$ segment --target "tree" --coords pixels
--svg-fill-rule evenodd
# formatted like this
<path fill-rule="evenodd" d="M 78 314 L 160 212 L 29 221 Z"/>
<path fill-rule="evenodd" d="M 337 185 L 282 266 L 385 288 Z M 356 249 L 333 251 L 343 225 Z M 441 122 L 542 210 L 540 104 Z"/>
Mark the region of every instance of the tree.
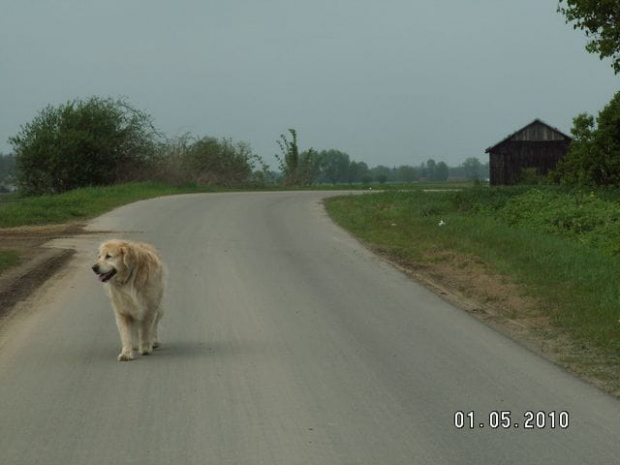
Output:
<path fill-rule="evenodd" d="M 441 162 L 437 163 L 434 159 L 430 159 L 426 162 L 421 164 L 419 169 L 420 171 L 420 176 L 424 178 L 428 181 L 447 181 L 449 173 L 449 168 L 445 162 Z"/>
<path fill-rule="evenodd" d="M 340 182 L 348 182 L 348 173 L 351 163 L 349 155 L 340 151 L 331 149 L 333 150 L 324 151 L 320 152 L 321 168 L 322 176 L 324 180 L 333 184 Z"/>
<path fill-rule="evenodd" d="M 312 148 L 300 154 L 297 142 L 297 132 L 293 129 L 288 129 L 292 140 L 288 140 L 283 134 L 277 142 L 283 155 L 276 154 L 276 158 L 279 162 L 280 168 L 283 174 L 283 181 L 285 185 L 293 185 L 310 186 L 315 182 L 320 173 L 320 155 Z"/>
<path fill-rule="evenodd" d="M 558 11 L 566 17 L 567 22 L 574 22 L 574 28 L 584 30 L 589 40 L 586 46 L 586 50 L 591 53 L 597 53 L 601 59 L 611 57 L 613 70 L 617 75 L 620 71 L 620 3 L 616 0 L 559 0 Z"/>
<path fill-rule="evenodd" d="M 433 180 L 436 181 L 447 181 L 448 179 L 449 173 L 449 169 L 446 163 L 442 161 L 437 163 L 435 171 L 435 176 Z"/>
<path fill-rule="evenodd" d="M 584 113 L 579 115 L 574 119 L 571 131 L 573 138 L 568 154 L 558 162 L 557 170 L 549 175 L 553 181 L 571 185 L 602 186 L 620 186 L 620 92 L 618 92 L 609 103 L 599 114 L 596 121 L 593 116 Z"/>
<path fill-rule="evenodd" d="M 23 126 L 19 134 L 8 139 L 15 152 L 18 171 L 18 184 L 23 193 L 31 195 L 62 192 L 85 186 L 110 184 L 128 179 L 139 174 L 153 159 L 156 147 L 155 140 L 157 133 L 153 126 L 150 116 L 133 108 L 126 101 L 92 97 L 87 100 L 74 100 L 58 107 L 48 106 L 39 113 L 33 121 Z"/>
<path fill-rule="evenodd" d="M 318 179 L 321 172 L 320 167 L 321 159 L 319 154 L 312 148 L 300 153 L 300 164 L 299 177 L 301 186 L 312 186 Z"/>
<path fill-rule="evenodd" d="M 0 183 L 5 182 L 11 182 L 15 174 L 15 156 L 11 154 L 7 155 L 0 154 Z"/>
<path fill-rule="evenodd" d="M 378 165 L 370 170 L 370 172 L 376 182 L 378 182 L 382 184 L 392 180 L 392 169 L 386 166 L 382 165 Z"/>
<path fill-rule="evenodd" d="M 370 179 L 370 181 L 367 181 L 368 183 L 372 181 L 372 177 L 369 173 L 370 171 L 368 165 L 364 162 L 356 162 L 352 161 L 349 167 L 347 179 L 347 182 L 351 184 L 352 183 L 364 182 L 364 179 Z"/>
<path fill-rule="evenodd" d="M 397 170 L 397 178 L 399 182 L 410 183 L 418 179 L 418 173 L 416 169 L 411 166 L 407 165 L 401 165 Z"/>
<path fill-rule="evenodd" d="M 436 180 L 436 170 L 437 164 L 434 159 L 429 159 L 426 163 L 425 167 L 426 169 L 426 176 L 427 180 Z"/>
<path fill-rule="evenodd" d="M 483 166 L 479 160 L 475 157 L 469 157 L 464 161 L 462 165 L 465 178 L 469 180 L 479 180 L 482 176 Z"/>

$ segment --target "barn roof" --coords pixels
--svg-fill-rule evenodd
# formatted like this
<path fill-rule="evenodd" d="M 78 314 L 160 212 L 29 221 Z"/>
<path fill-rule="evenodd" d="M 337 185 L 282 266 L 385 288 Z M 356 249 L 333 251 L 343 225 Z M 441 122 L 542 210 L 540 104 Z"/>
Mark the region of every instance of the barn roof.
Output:
<path fill-rule="evenodd" d="M 535 120 L 518 130 L 508 136 L 493 146 L 486 149 L 484 153 L 491 153 L 496 148 L 506 142 L 517 137 L 522 133 L 527 133 L 530 128 L 537 125 L 545 128 L 549 130 L 553 134 L 559 136 L 560 139 L 565 140 L 571 140 L 573 139 L 556 128 L 551 126 L 539 119 L 535 119 Z M 557 140 L 557 138 L 545 139 L 519 139 L 522 140 Z"/>

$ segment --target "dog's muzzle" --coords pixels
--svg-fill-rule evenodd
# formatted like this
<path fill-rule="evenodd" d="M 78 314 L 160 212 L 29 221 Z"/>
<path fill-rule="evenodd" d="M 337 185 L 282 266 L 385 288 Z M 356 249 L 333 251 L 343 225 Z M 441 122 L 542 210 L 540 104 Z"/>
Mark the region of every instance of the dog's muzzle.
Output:
<path fill-rule="evenodd" d="M 93 272 L 98 275 L 98 279 L 102 282 L 106 282 L 112 278 L 117 272 L 117 270 L 113 268 L 111 271 L 105 273 L 101 272 L 100 268 L 98 264 L 97 264 L 92 267 Z"/>

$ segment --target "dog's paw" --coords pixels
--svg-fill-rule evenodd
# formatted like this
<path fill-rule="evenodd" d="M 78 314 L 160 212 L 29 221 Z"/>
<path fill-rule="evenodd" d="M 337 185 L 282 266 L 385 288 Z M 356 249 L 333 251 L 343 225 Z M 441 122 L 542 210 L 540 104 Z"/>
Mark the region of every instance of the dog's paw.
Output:
<path fill-rule="evenodd" d="M 121 352 L 118 357 L 118 361 L 132 361 L 134 358 L 132 353 Z"/>
<path fill-rule="evenodd" d="M 153 349 L 159 349 L 161 346 L 160 342 L 156 341 L 155 340 L 152 344 Z"/>
<path fill-rule="evenodd" d="M 143 355 L 149 355 L 152 353 L 153 349 L 152 345 L 150 344 L 141 344 L 140 349 L 140 354 Z"/>

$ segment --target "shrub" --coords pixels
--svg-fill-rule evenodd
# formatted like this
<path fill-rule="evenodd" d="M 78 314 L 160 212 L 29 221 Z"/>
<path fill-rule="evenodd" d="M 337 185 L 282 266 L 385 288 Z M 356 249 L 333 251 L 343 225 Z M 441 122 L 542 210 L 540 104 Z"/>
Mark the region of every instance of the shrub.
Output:
<path fill-rule="evenodd" d="M 592 192 L 586 194 L 579 192 L 573 193 L 549 190 L 532 189 L 526 193 L 509 200 L 504 208 L 499 211 L 498 217 L 509 224 L 572 238 L 612 255 L 620 252 L 620 207 L 619 203 L 602 200 Z"/>
<path fill-rule="evenodd" d="M 148 166 L 154 154 L 156 132 L 148 115 L 131 107 L 126 101 L 92 97 L 85 101 L 79 100 L 70 101 L 57 107 L 49 106 L 42 110 L 33 121 L 23 126 L 19 134 L 9 139 L 16 156 L 18 172 L 18 185 L 23 193 L 29 195 L 39 195 L 47 193 L 59 193 L 86 186 L 105 185 L 132 179 Z"/>
<path fill-rule="evenodd" d="M 505 206 L 509 200 L 530 190 L 532 187 L 520 186 L 509 186 L 495 187 L 475 186 L 474 188 L 457 191 L 450 196 L 455 209 L 461 212 L 486 213 L 493 214 Z"/>
<path fill-rule="evenodd" d="M 160 145 L 158 151 L 158 161 L 153 170 L 151 178 L 176 184 L 213 185 L 222 185 L 226 186 L 241 185 L 260 180 L 260 176 L 253 174 L 254 167 L 258 163 L 266 170 L 261 158 L 254 154 L 249 144 L 243 142 L 235 143 L 229 139 L 218 139 L 211 137 L 193 138 L 189 133 Z M 263 178 L 268 177 L 263 172 Z"/>
<path fill-rule="evenodd" d="M 187 169 L 194 174 L 195 181 L 199 184 L 237 185 L 249 182 L 253 169 L 253 162 L 256 158 L 253 154 L 249 145 L 242 142 L 234 144 L 232 140 L 226 139 L 219 140 L 211 137 L 204 137 L 197 140 L 189 147 L 184 161 Z"/>

